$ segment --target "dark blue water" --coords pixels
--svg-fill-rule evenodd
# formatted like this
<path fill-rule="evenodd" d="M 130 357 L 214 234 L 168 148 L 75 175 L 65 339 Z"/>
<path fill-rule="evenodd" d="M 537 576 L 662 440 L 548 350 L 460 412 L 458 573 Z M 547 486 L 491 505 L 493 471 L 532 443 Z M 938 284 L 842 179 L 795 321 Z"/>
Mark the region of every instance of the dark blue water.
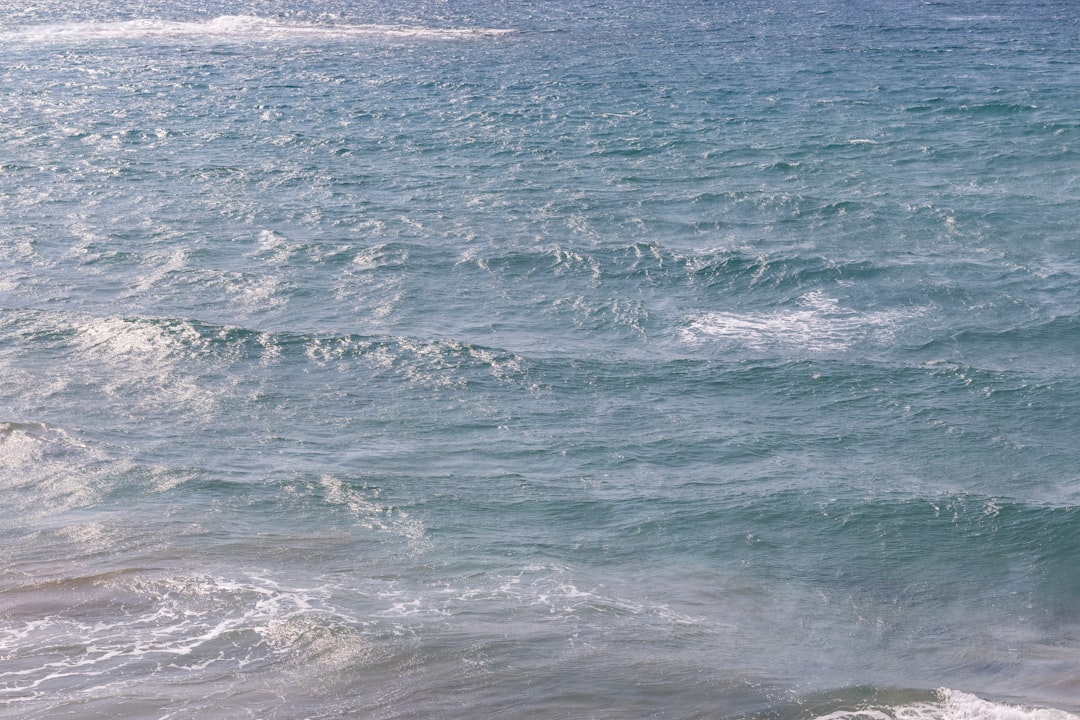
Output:
<path fill-rule="evenodd" d="M 1080 258 L 1075 217 L 1080 191 L 1080 22 L 1067 2 L 699 2 L 199 3 L 41 3 L 0 13 L 0 717 L 174 718 L 1076 718 L 1080 703 Z"/>

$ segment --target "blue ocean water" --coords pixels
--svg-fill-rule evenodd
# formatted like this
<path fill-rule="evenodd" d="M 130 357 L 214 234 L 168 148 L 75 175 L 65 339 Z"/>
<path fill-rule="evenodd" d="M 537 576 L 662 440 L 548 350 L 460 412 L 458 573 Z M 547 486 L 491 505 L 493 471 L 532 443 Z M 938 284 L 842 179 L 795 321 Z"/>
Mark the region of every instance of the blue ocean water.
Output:
<path fill-rule="evenodd" d="M 42 1 L 0 11 L 0 718 L 1007 718 L 1075 720 L 1080 712 L 1080 444 L 1080 18 L 1065 0 L 419 1 Z"/>

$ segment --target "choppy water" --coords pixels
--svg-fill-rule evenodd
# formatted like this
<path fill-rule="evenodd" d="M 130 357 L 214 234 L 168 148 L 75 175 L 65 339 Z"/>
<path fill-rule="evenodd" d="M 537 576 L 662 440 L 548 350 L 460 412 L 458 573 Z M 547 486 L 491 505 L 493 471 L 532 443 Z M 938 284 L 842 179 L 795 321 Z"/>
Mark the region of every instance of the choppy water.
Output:
<path fill-rule="evenodd" d="M 0 717 L 173 718 L 1006 718 L 1075 720 L 1080 709 L 1080 241 L 1080 23 L 1071 2 L 760 0 L 732 2 L 353 3 L 48 2 L 0 12 Z"/>

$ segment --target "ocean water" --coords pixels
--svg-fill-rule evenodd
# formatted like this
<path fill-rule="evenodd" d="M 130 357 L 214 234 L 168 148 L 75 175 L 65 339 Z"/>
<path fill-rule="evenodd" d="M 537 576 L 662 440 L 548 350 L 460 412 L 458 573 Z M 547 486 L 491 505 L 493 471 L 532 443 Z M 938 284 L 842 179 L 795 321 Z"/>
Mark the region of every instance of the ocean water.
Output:
<path fill-rule="evenodd" d="M 0 718 L 434 718 L 1078 720 L 1080 700 L 1080 17 L 1068 0 L 540 0 L 39 1 L 0 9 Z"/>

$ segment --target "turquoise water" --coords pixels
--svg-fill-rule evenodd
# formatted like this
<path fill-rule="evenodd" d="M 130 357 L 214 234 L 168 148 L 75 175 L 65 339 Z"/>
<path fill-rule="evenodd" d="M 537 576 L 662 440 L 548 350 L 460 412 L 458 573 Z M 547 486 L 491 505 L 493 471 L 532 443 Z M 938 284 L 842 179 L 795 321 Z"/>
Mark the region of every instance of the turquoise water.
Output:
<path fill-rule="evenodd" d="M 1076 212 L 1080 188 L 1080 23 L 1067 2 L 491 2 L 49 2 L 0 14 L 0 717 L 251 718 L 1017 718 L 1075 720 L 1080 709 L 1080 277 Z"/>

